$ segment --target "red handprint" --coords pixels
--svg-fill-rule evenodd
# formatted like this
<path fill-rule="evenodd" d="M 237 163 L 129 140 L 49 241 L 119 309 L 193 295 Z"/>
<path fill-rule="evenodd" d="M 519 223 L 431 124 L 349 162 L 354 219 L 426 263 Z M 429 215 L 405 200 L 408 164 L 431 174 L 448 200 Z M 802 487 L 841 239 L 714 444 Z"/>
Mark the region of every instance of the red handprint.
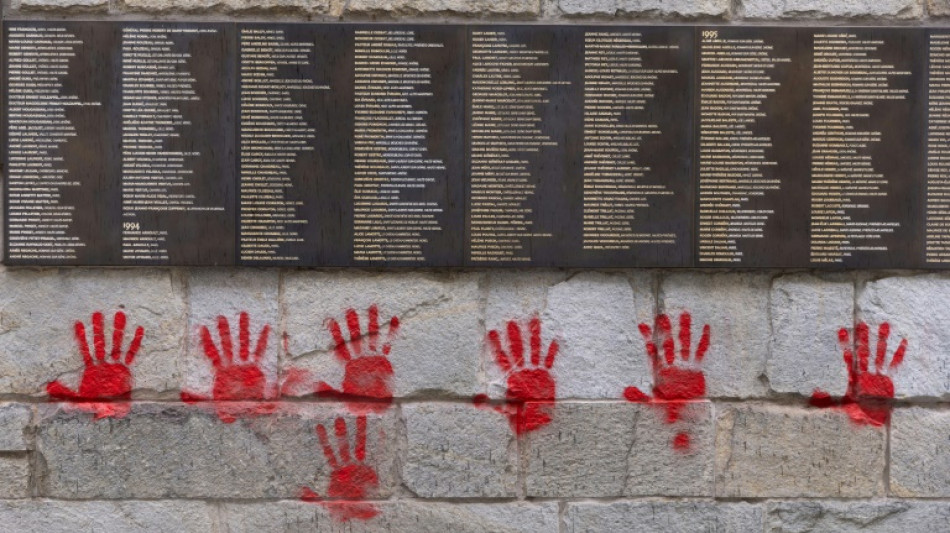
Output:
<path fill-rule="evenodd" d="M 550 373 L 559 349 L 558 341 L 553 339 L 549 345 L 542 366 L 541 320 L 536 316 L 529 321 L 530 367 L 526 366 L 521 328 L 517 321 L 509 321 L 507 325 L 507 335 L 510 354 L 506 353 L 502 346 L 499 332 L 495 329 L 489 332 L 488 339 L 498 365 L 504 372 L 508 373 L 506 396 L 507 406 L 494 408 L 508 417 L 513 430 L 520 435 L 541 428 L 552 421 L 550 411 L 556 397 L 556 383 Z M 474 398 L 477 405 L 481 405 L 488 401 L 487 395 L 479 395 Z"/>
<path fill-rule="evenodd" d="M 393 375 L 393 369 L 388 357 L 391 351 L 391 343 L 399 329 L 400 321 L 395 316 L 390 319 L 386 340 L 379 344 L 379 316 L 378 307 L 374 304 L 368 308 L 368 326 L 365 338 L 361 331 L 359 317 L 354 309 L 346 310 L 346 321 L 350 336 L 349 343 L 345 340 L 339 323 L 334 319 L 328 320 L 328 329 L 333 337 L 336 356 L 345 366 L 341 390 L 337 390 L 322 381 L 317 384 L 316 392 L 318 395 L 341 398 L 347 401 L 348 409 L 357 414 L 364 414 L 368 412 L 381 412 L 387 409 L 392 400 L 391 382 Z"/>
<path fill-rule="evenodd" d="M 122 348 L 126 319 L 124 312 L 118 310 L 114 315 L 111 353 L 106 357 L 106 345 L 102 312 L 95 312 L 92 316 L 94 356 L 90 351 L 85 326 L 80 320 L 74 324 L 74 333 L 84 362 L 85 368 L 77 391 L 72 390 L 57 380 L 47 384 L 47 391 L 51 398 L 73 402 L 90 404 L 98 418 L 128 414 L 128 406 L 111 405 L 101 400 L 131 400 L 133 377 L 130 368 L 141 345 L 144 335 L 144 329 L 140 326 L 136 328 L 133 339 L 123 357 Z"/>
<path fill-rule="evenodd" d="M 352 519 L 367 520 L 379 514 L 378 508 L 364 500 L 369 497 L 373 496 L 378 488 L 379 480 L 374 469 L 365 464 L 367 419 L 364 415 L 356 418 L 355 457 L 351 457 L 347 427 L 343 418 L 336 418 L 335 423 L 335 433 L 338 444 L 336 454 L 330 444 L 326 428 L 322 425 L 316 425 L 316 431 L 329 466 L 332 470 L 327 489 L 328 498 L 335 501 L 326 501 L 308 487 L 301 488 L 301 500 L 318 503 L 327 507 L 330 513 L 335 519 L 345 522 Z"/>
<path fill-rule="evenodd" d="M 263 357 L 266 352 L 270 326 L 263 325 L 252 354 L 250 350 L 250 320 L 247 312 L 242 312 L 239 317 L 239 350 L 237 359 L 234 354 L 230 326 L 226 317 L 218 316 L 217 324 L 221 347 L 220 351 L 214 342 L 207 326 L 202 326 L 200 330 L 201 343 L 204 353 L 214 367 L 214 378 L 212 390 L 212 398 L 218 408 L 219 417 L 226 422 L 233 422 L 236 418 L 227 405 L 219 402 L 240 401 L 253 401 L 276 398 L 276 387 L 269 387 L 265 376 L 260 367 Z M 208 401 L 208 398 L 182 391 L 181 396 L 184 401 L 193 402 Z M 270 412 L 270 408 L 264 405 L 263 412 Z M 240 412 L 247 412 L 242 407 Z"/>
<path fill-rule="evenodd" d="M 682 312 L 679 319 L 680 365 L 678 363 L 670 318 L 664 313 L 656 317 L 654 330 L 648 324 L 640 323 L 639 329 L 646 343 L 646 348 L 654 378 L 653 394 L 652 398 L 636 387 L 628 387 L 624 392 L 625 399 L 632 402 L 650 402 L 662 406 L 666 411 L 666 423 L 673 423 L 679 420 L 682 409 L 690 401 L 702 398 L 705 393 L 705 378 L 703 372 L 696 368 L 682 367 L 681 363 L 689 363 L 692 345 L 691 316 L 688 312 Z M 703 326 L 703 332 L 691 363 L 697 365 L 701 363 L 710 345 L 710 328 L 708 324 Z M 687 434 L 681 433 L 675 436 L 673 443 L 675 449 L 684 449 L 689 447 L 690 440 Z M 654 334 L 658 335 L 658 340 L 663 350 L 663 358 L 660 357 Z"/>
<path fill-rule="evenodd" d="M 907 340 L 902 339 L 891 360 L 890 364 L 885 366 L 888 339 L 890 334 L 890 324 L 885 322 L 879 325 L 874 365 L 876 370 L 872 373 L 869 369 L 870 352 L 869 329 L 867 323 L 861 322 L 855 328 L 856 346 L 852 347 L 850 336 L 846 328 L 840 328 L 838 336 L 843 352 L 844 361 L 848 371 L 848 386 L 845 396 L 839 400 L 834 400 L 829 394 L 816 389 L 810 401 L 813 406 L 825 408 L 830 407 L 843 409 L 855 423 L 882 426 L 890 420 L 891 402 L 895 392 L 892 379 L 883 372 L 894 370 L 902 364 L 906 352 Z M 857 351 L 857 361 L 854 360 L 854 351 Z"/>

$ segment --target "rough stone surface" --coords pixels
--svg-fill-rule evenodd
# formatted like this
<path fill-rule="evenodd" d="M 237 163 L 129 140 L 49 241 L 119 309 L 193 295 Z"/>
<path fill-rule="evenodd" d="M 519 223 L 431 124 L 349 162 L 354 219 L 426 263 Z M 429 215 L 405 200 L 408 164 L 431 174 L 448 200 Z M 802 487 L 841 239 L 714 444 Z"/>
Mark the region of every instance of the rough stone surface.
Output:
<path fill-rule="evenodd" d="M 249 505 L 226 504 L 221 507 L 227 533 L 256 533 L 262 531 L 278 533 L 296 533 L 302 531 L 321 533 L 388 533 L 399 532 L 432 533 L 558 533 L 558 504 L 554 502 L 535 504 L 521 503 L 471 504 L 453 504 L 403 501 L 399 503 L 377 503 L 379 515 L 371 520 L 334 523 L 324 507 L 300 502 L 280 502 Z"/>
<path fill-rule="evenodd" d="M 437 14 L 468 15 L 478 16 L 489 15 L 534 16 L 540 13 L 541 0 L 350 0 L 345 8 L 345 15 L 380 15 L 387 16 Z"/>
<path fill-rule="evenodd" d="M 518 459 L 514 435 L 505 417 L 496 412 L 464 404 L 415 404 L 402 407 L 407 434 L 407 446 L 402 464 L 402 484 L 417 496 L 434 498 L 479 497 L 514 497 L 516 493 Z"/>
<path fill-rule="evenodd" d="M 933 17 L 941 17 L 950 16 L 950 0 L 927 0 L 929 15 Z"/>
<path fill-rule="evenodd" d="M 883 495 L 886 432 L 881 428 L 854 425 L 845 414 L 833 410 L 809 409 L 771 405 L 738 405 L 722 408 L 717 417 L 716 456 L 716 496 L 744 498 L 761 497 L 870 497 Z"/>
<path fill-rule="evenodd" d="M 738 0 L 738 16 L 752 19 L 851 18 L 875 18 L 879 17 L 905 19 L 921 18 L 923 14 L 922 0 L 746 0 Z"/>
<path fill-rule="evenodd" d="M 602 532 L 621 533 L 637 533 L 642 532 L 661 533 L 699 532 L 742 533 L 761 531 L 762 511 L 761 506 L 743 503 L 729 504 L 718 504 L 710 502 L 617 502 L 608 504 L 590 503 L 567 503 L 565 533 L 598 533 Z"/>
<path fill-rule="evenodd" d="M 23 500 L 19 501 L 0 501 L 0 523 L 5 531 L 56 533 L 94 532 L 99 533 L 211 533 L 215 531 L 213 523 L 213 507 L 201 502 L 172 501 L 80 502 L 41 500 Z"/>
<path fill-rule="evenodd" d="M 21 498 L 25 498 L 29 496 L 29 487 L 30 471 L 29 460 L 26 454 L 21 454 L 9 455 L 5 454 L 0 456 L 0 498 L 7 498 L 12 499 Z M 2 512 L 0 512 L 0 518 L 2 518 Z"/>
<path fill-rule="evenodd" d="M 707 402 L 697 402 L 685 407 L 682 420 L 667 425 L 665 412 L 657 406 L 617 402 L 613 403 L 560 403 L 555 406 L 553 423 L 525 436 L 527 496 L 532 497 L 604 497 L 665 495 L 674 496 L 711 496 L 713 488 L 713 453 L 712 406 Z M 673 438 L 680 432 L 689 434 L 690 446 L 688 450 L 674 449 Z"/>
<path fill-rule="evenodd" d="M 895 389 L 895 397 L 902 398 L 921 396 L 950 398 L 950 330 L 946 326 L 950 321 L 950 309 L 947 305 L 947 293 L 950 289 L 950 278 L 938 275 L 891 277 L 867 283 L 857 298 L 858 318 L 868 323 L 871 328 L 871 343 L 876 346 L 878 327 L 881 323 L 888 322 L 891 328 L 887 357 L 888 364 L 902 337 L 908 340 L 908 345 L 903 364 L 896 369 L 884 368 L 883 372 L 891 376 Z"/>
<path fill-rule="evenodd" d="M 112 317 L 117 310 L 124 309 L 128 319 L 125 344 L 127 348 L 135 326 L 144 326 L 145 335 L 141 348 L 132 366 L 135 388 L 160 391 L 177 390 L 179 386 L 179 364 L 183 350 L 186 324 L 183 291 L 168 271 L 144 270 L 111 270 L 107 272 L 85 269 L 49 269 L 45 270 L 0 270 L 0 391 L 7 393 L 46 395 L 45 384 L 58 378 L 71 387 L 77 387 L 84 366 L 73 331 L 74 322 L 84 321 L 91 341 L 91 314 L 101 310 L 106 316 L 107 348 L 111 348 Z"/>
<path fill-rule="evenodd" d="M 692 340 L 694 353 L 705 323 L 710 326 L 710 345 L 702 364 L 697 366 L 704 372 L 706 379 L 706 393 L 708 397 L 753 397 L 765 395 L 768 391 L 763 381 L 770 337 L 769 308 L 769 293 L 770 277 L 766 274 L 674 274 L 664 279 L 660 287 L 661 309 L 673 319 L 674 328 L 678 328 L 678 318 L 684 311 L 692 314 Z"/>
<path fill-rule="evenodd" d="M 927 532 L 945 531 L 950 520 L 950 503 L 942 502 L 902 501 L 871 501 L 857 502 L 812 501 L 774 502 L 767 504 L 767 533 L 849 533 L 858 532 L 881 533 Z"/>
<path fill-rule="evenodd" d="M 622 16 L 626 15 L 695 18 L 724 17 L 729 15 L 731 7 L 731 0 L 578 0 L 559 0 L 558 4 L 561 12 L 567 15 L 593 15 Z"/>
<path fill-rule="evenodd" d="M 847 375 L 838 341 L 838 330 L 842 327 L 852 327 L 854 319 L 854 284 L 850 281 L 825 280 L 805 274 L 778 277 L 772 285 L 770 314 L 772 335 L 767 373 L 772 390 L 783 393 L 794 393 L 810 396 L 816 388 L 837 396 L 843 395 L 847 387 Z"/>
<path fill-rule="evenodd" d="M 106 11 L 109 6 L 109 0 L 11 0 L 11 11 L 48 11 L 52 12 L 56 11 L 69 12 L 93 12 Z"/>
<path fill-rule="evenodd" d="M 334 318 L 345 325 L 345 311 L 350 308 L 357 310 L 365 332 L 369 305 L 378 304 L 381 324 L 394 315 L 399 317 L 401 326 L 389 357 L 394 370 L 394 392 L 398 397 L 439 393 L 469 397 L 477 393 L 479 361 L 485 335 L 480 316 L 479 275 L 431 275 L 419 273 L 395 274 L 376 274 L 348 271 L 331 273 L 299 272 L 286 274 L 284 285 L 284 316 L 290 357 L 284 366 L 308 370 L 334 387 L 340 387 L 345 367 L 334 355 L 332 338 L 326 326 L 327 319 Z"/>
<path fill-rule="evenodd" d="M 558 398 L 621 398 L 625 387 L 632 385 L 648 389 L 652 380 L 643 342 L 636 325 L 643 321 L 652 321 L 655 310 L 652 275 L 644 274 L 630 276 L 589 272 L 583 272 L 551 287 L 547 296 L 547 307 L 542 314 L 542 333 L 545 349 L 552 338 L 558 338 L 560 350 L 552 372 L 556 380 Z M 504 379 L 496 365 L 491 361 L 488 374 L 492 382 L 492 396 L 503 397 Z M 489 328 L 504 328 L 504 321 L 489 321 Z"/>
<path fill-rule="evenodd" d="M 31 417 L 31 409 L 28 405 L 16 403 L 0 403 L 0 452 L 19 451 L 24 451 L 28 449 L 28 445 L 25 434 L 25 430 L 30 423 Z"/>
<path fill-rule="evenodd" d="M 352 450 L 355 437 L 355 417 L 338 411 L 331 405 L 282 404 L 275 412 L 226 424 L 203 406 L 138 403 L 127 418 L 94 420 L 90 415 L 59 409 L 54 405 L 40 407 L 36 448 L 45 460 L 46 472 L 41 489 L 43 496 L 74 499 L 89 498 L 117 499 L 152 498 L 295 498 L 305 486 L 323 495 L 331 472 L 324 457 L 314 428 L 318 423 L 332 428 L 336 416 L 346 418 Z M 379 478 L 379 496 L 385 496 L 392 489 L 394 448 L 386 442 L 395 438 L 394 416 L 369 417 L 366 463 L 374 468 Z"/>
<path fill-rule="evenodd" d="M 904 497 L 950 497 L 950 412 L 946 411 L 913 407 L 909 408 L 896 409 L 892 415 L 891 443 L 890 458 L 890 490 L 892 494 Z"/>
<path fill-rule="evenodd" d="M 217 325 L 219 315 L 228 319 L 234 352 L 238 352 L 240 312 L 247 312 L 249 316 L 250 349 L 253 354 L 263 327 L 270 326 L 267 349 L 260 365 L 270 387 L 276 392 L 280 351 L 279 274 L 272 270 L 196 270 L 191 272 L 188 279 L 188 355 L 182 361 L 183 390 L 210 397 L 214 378 L 213 366 L 202 348 L 200 330 L 202 326 L 208 327 L 215 345 L 221 350 L 221 340 Z"/>
<path fill-rule="evenodd" d="M 118 0 L 120 6 L 125 10 L 133 12 L 177 13 L 181 12 L 190 13 L 257 13 L 296 13 L 312 15 L 324 15 L 339 16 L 342 12 L 343 0 Z"/>

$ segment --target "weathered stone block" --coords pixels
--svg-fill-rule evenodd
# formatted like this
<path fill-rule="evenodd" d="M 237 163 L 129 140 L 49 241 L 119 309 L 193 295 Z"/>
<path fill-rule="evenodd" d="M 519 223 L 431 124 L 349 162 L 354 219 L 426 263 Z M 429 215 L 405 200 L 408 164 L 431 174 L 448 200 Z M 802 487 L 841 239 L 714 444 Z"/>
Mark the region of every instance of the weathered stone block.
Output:
<path fill-rule="evenodd" d="M 382 502 L 375 504 L 379 514 L 368 521 L 333 522 L 326 507 L 300 502 L 283 501 L 274 503 L 250 504 L 222 504 L 223 519 L 228 533 L 255 533 L 261 531 L 280 533 L 293 533 L 304 531 L 319 533 L 384 533 L 401 532 L 424 533 L 494 533 L 498 532 L 523 533 L 558 533 L 558 506 L 556 502 L 540 503 L 454 504 L 406 501 L 395 503 Z"/>
<path fill-rule="evenodd" d="M 109 4 L 108 0 L 11 0 L 11 10 L 16 11 L 46 11 L 81 12 L 94 12 L 107 11 Z"/>
<path fill-rule="evenodd" d="M 179 365 L 184 349 L 184 333 L 186 326 L 186 311 L 182 289 L 168 271 L 146 270 L 95 270 L 77 269 L 0 270 L 0 393 L 46 395 L 45 383 L 58 379 L 68 386 L 77 388 L 84 365 L 74 333 L 74 325 L 78 320 L 84 323 L 91 343 L 91 314 L 101 310 L 105 315 L 106 348 L 111 350 L 113 316 L 116 311 L 124 310 L 127 320 L 124 348 L 129 347 L 135 326 L 142 326 L 146 334 L 132 367 L 135 388 L 159 391 L 177 390 L 179 386 Z"/>
<path fill-rule="evenodd" d="M 902 365 L 895 369 L 886 368 L 882 371 L 892 377 L 896 397 L 901 398 L 925 396 L 931 397 L 950 398 L 950 333 L 946 326 L 950 321 L 950 310 L 946 304 L 947 296 L 950 292 L 950 278 L 937 275 L 923 276 L 894 277 L 868 282 L 858 296 L 858 318 L 870 325 L 872 349 L 877 343 L 879 325 L 885 322 L 890 323 L 890 335 L 886 363 L 889 363 L 902 338 L 908 341 L 906 353 Z"/>
<path fill-rule="evenodd" d="M 838 341 L 838 330 L 843 327 L 852 328 L 854 320 L 854 287 L 852 282 L 844 280 L 838 281 L 821 279 L 810 275 L 797 274 L 777 278 L 773 283 L 771 295 L 771 319 L 772 339 L 767 367 L 767 373 L 772 390 L 782 393 L 794 393 L 809 396 L 817 389 L 839 396 L 844 394 L 847 387 L 847 375 Z"/>
<path fill-rule="evenodd" d="M 886 18 L 909 19 L 921 18 L 923 14 L 923 7 L 920 0 L 838 0 L 834 1 L 814 0 L 739 0 L 738 13 L 742 17 L 754 19 L 815 18 Z"/>
<path fill-rule="evenodd" d="M 559 0 L 558 4 L 561 12 L 567 15 L 643 16 L 651 16 L 685 18 L 698 18 L 725 17 L 729 15 L 731 7 L 730 0 L 586 0 Z"/>
<path fill-rule="evenodd" d="M 212 506 L 201 502 L 171 501 L 81 502 L 38 500 L 23 500 L 19 501 L 0 501 L 0 523 L 6 531 L 57 533 L 95 532 L 100 533 L 210 533 L 215 532 Z"/>
<path fill-rule="evenodd" d="M 29 497 L 29 491 L 30 469 L 28 456 L 24 453 L 20 454 L 8 454 L 0 455 L 0 498 L 12 499 Z M 2 518 L 2 512 L 0 512 L 0 518 Z"/>
<path fill-rule="evenodd" d="M 278 379 L 278 367 L 280 355 L 279 276 L 278 272 L 271 270 L 232 269 L 228 270 L 191 270 L 188 279 L 188 356 L 182 359 L 182 389 L 191 393 L 210 397 L 214 379 L 214 367 L 203 349 L 200 333 L 201 327 L 207 327 L 217 350 L 223 351 L 218 324 L 218 316 L 227 318 L 235 358 L 239 359 L 240 333 L 240 314 L 247 311 L 249 319 L 249 350 L 253 355 L 264 326 L 269 326 L 266 350 L 259 366 L 272 390 L 276 392 Z"/>
<path fill-rule="evenodd" d="M 526 435 L 524 444 L 527 456 L 526 475 L 527 495 L 533 497 L 699 496 L 711 496 L 713 489 L 713 450 L 712 405 L 707 402 L 696 402 L 684 407 L 679 422 L 667 423 L 666 413 L 661 406 L 619 402 L 615 403 L 559 403 L 554 407 L 553 423 Z"/>
<path fill-rule="evenodd" d="M 325 15 L 338 16 L 342 13 L 343 1 L 338 0 L 185 0 L 119 0 L 120 7 L 126 11 L 138 12 L 177 13 L 183 12 L 190 13 L 295 13 L 311 15 Z"/>
<path fill-rule="evenodd" d="M 882 428 L 856 425 L 843 413 L 837 411 L 768 405 L 746 405 L 727 406 L 719 413 L 716 443 L 716 497 L 758 498 L 763 497 L 867 497 L 883 495 L 886 434 Z"/>
<path fill-rule="evenodd" d="M 126 418 L 94 420 L 88 415 L 47 405 L 40 406 L 36 445 L 45 462 L 46 470 L 40 489 L 44 496 L 73 499 L 188 498 L 295 498 L 305 486 L 324 496 L 331 472 L 315 431 L 317 423 L 329 428 L 331 444 L 341 458 L 333 429 L 334 419 L 341 414 L 346 421 L 350 449 L 356 449 L 355 417 L 339 411 L 339 405 L 282 403 L 267 412 L 262 404 L 246 404 L 248 418 L 229 424 L 223 423 L 204 407 L 175 404 L 136 403 Z M 388 495 L 393 483 L 393 446 L 387 441 L 395 439 L 394 415 L 369 416 L 365 463 L 374 469 L 379 479 L 378 496 Z"/>
<path fill-rule="evenodd" d="M 678 318 L 684 311 L 692 314 L 692 356 L 695 352 L 705 324 L 710 325 L 710 345 L 705 357 L 698 367 L 705 373 L 707 397 L 753 397 L 767 394 L 767 388 L 763 381 L 771 331 L 769 320 L 769 296 L 770 276 L 763 274 L 674 274 L 664 279 L 660 287 L 660 299 L 664 313 L 669 315 L 674 325 L 674 335 L 678 330 Z"/>
<path fill-rule="evenodd" d="M 28 449 L 28 445 L 25 433 L 26 429 L 30 423 L 32 413 L 30 408 L 27 404 L 11 403 L 0 403 L 0 452 L 17 451 L 24 451 Z"/>
<path fill-rule="evenodd" d="M 476 394 L 479 360 L 485 335 L 480 318 L 479 275 L 432 275 L 420 273 L 378 274 L 349 272 L 297 272 L 287 274 L 284 283 L 285 319 L 290 360 L 285 361 L 285 371 L 290 367 L 308 371 L 334 387 L 339 387 L 343 379 L 345 366 L 334 354 L 332 337 L 326 325 L 330 317 L 340 322 L 346 340 L 350 338 L 346 330 L 345 313 L 348 308 L 358 312 L 363 333 L 367 326 L 367 309 L 377 303 L 381 325 L 388 324 L 390 317 L 397 316 L 401 323 L 389 356 L 394 372 L 393 383 L 395 396 L 445 394 L 469 397 Z M 383 327 L 381 337 L 387 336 Z"/>
<path fill-rule="evenodd" d="M 483 497 L 516 497 L 518 459 L 515 438 L 505 417 L 496 412 L 464 404 L 428 404 L 403 405 L 402 411 L 407 433 L 407 446 L 402 464 L 402 481 L 404 486 L 420 497 L 439 498 Z"/>
<path fill-rule="evenodd" d="M 928 12 L 931 17 L 944 17 L 950 15 L 950 0 L 927 0 L 928 8 Z"/>
<path fill-rule="evenodd" d="M 933 502 L 888 500 L 851 502 L 815 501 L 773 502 L 767 503 L 767 533 L 805 533 L 809 532 L 838 533 L 869 532 L 878 533 L 893 533 L 943 531 L 950 522 L 950 504 L 943 502 Z"/>
<path fill-rule="evenodd" d="M 345 9 L 345 15 L 372 15 L 395 16 L 444 14 L 470 16 L 503 15 L 514 16 L 534 16 L 540 13 L 540 0 L 350 0 Z"/>
<path fill-rule="evenodd" d="M 744 533 L 762 530 L 762 510 L 760 506 L 745 503 L 727 504 L 707 502 L 621 501 L 608 504 L 590 503 L 568 503 L 565 520 L 567 533 L 597 533 L 601 532 L 622 533 L 648 532 L 653 533 L 706 532 L 727 533 Z"/>
<path fill-rule="evenodd" d="M 950 412 L 914 407 L 896 409 L 892 415 L 892 421 L 890 455 L 890 490 L 892 494 L 903 497 L 950 497 Z"/>

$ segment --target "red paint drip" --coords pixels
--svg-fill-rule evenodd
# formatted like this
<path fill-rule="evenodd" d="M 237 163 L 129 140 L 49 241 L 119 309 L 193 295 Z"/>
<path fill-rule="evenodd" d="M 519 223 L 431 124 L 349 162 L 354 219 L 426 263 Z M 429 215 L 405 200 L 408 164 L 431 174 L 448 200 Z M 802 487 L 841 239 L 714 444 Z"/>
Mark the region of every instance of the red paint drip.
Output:
<path fill-rule="evenodd" d="M 895 391 L 892 379 L 887 373 L 901 366 L 907 347 L 907 339 L 902 339 L 892 358 L 890 365 L 886 364 L 887 345 L 891 330 L 889 323 L 881 323 L 878 328 L 873 372 L 870 368 L 870 347 L 869 326 L 861 321 L 855 328 L 855 337 L 856 345 L 852 346 L 850 336 L 846 328 L 840 328 L 838 336 L 843 352 L 843 359 L 848 372 L 848 386 L 844 397 L 835 400 L 828 393 L 816 389 L 810 399 L 809 404 L 819 408 L 832 408 L 841 410 L 856 424 L 880 427 L 889 423 Z"/>
<path fill-rule="evenodd" d="M 686 451 L 690 449 L 691 444 L 691 440 L 690 436 L 686 433 L 680 433 L 676 434 L 673 440 L 673 449 L 680 451 Z"/>
<path fill-rule="evenodd" d="M 122 355 L 122 344 L 126 322 L 126 316 L 121 310 L 115 313 L 113 323 L 113 346 L 107 358 L 106 340 L 103 321 L 103 313 L 96 311 L 92 316 L 94 357 L 90 350 L 84 324 L 78 321 L 74 324 L 74 335 L 85 366 L 79 385 L 78 390 L 74 390 L 57 380 L 46 384 L 47 393 L 53 399 L 83 405 L 81 410 L 93 413 L 96 418 L 123 417 L 129 413 L 129 404 L 112 402 L 130 400 L 133 386 L 133 376 L 130 366 L 134 361 L 144 336 L 144 329 L 137 326 L 133 340 L 123 360 Z"/>

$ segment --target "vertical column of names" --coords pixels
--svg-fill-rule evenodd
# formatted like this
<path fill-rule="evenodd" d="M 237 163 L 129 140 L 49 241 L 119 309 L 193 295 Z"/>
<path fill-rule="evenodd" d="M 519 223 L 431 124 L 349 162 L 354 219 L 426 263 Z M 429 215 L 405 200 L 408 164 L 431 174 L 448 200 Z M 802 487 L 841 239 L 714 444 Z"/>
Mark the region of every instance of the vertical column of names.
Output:
<path fill-rule="evenodd" d="M 313 60 L 315 43 L 288 39 L 283 29 L 241 28 L 240 61 L 241 90 L 240 97 L 240 257 L 241 261 L 270 262 L 298 262 L 301 256 L 293 251 L 293 244 L 303 242 L 300 229 L 309 222 L 301 211 L 304 201 L 288 196 L 295 186 L 289 172 L 302 153 L 313 151 L 316 132 L 303 116 L 308 106 L 299 100 L 298 95 L 330 90 L 329 85 L 307 77 L 285 75 L 287 68 L 299 72 Z"/>
<path fill-rule="evenodd" d="M 874 145 L 882 143 L 884 123 L 871 121 L 871 111 L 879 103 L 890 100 L 908 100 L 909 90 L 900 84 L 900 78 L 908 78 L 912 73 L 877 57 L 885 43 L 884 38 L 865 38 L 850 32 L 815 34 L 813 53 L 813 102 L 812 109 L 813 131 L 811 166 L 811 233 L 810 262 L 815 263 L 842 263 L 856 252 L 887 253 L 889 249 L 882 239 L 900 227 L 900 220 L 884 219 L 872 210 L 872 200 L 887 198 L 890 186 L 888 177 L 873 164 L 872 155 Z"/>
<path fill-rule="evenodd" d="M 64 82 L 69 74 L 70 61 L 85 44 L 65 27 L 31 27 L 9 26 L 7 42 L 7 204 L 6 223 L 8 235 L 6 259 L 13 261 L 76 261 L 82 248 L 87 244 L 76 232 L 75 223 L 77 206 L 64 201 L 64 192 L 81 186 L 79 179 L 65 164 L 61 148 L 78 134 L 76 127 L 67 115 L 67 109 L 86 106 L 99 107 L 102 102 L 81 100 L 78 96 L 65 89 Z"/>
<path fill-rule="evenodd" d="M 773 136 L 756 132 L 756 125 L 765 117 L 764 106 L 780 85 L 775 76 L 776 67 L 791 62 L 791 58 L 776 54 L 774 46 L 761 37 L 740 37 L 722 36 L 720 30 L 703 30 L 700 44 L 698 259 L 699 263 L 740 263 L 746 259 L 743 244 L 765 238 L 767 227 L 776 211 L 770 206 L 750 205 L 756 200 L 781 190 L 782 180 L 772 172 L 779 162 L 771 155 L 774 146 Z"/>
<path fill-rule="evenodd" d="M 925 258 L 927 263 L 950 263 L 950 33 L 930 33 L 929 39 L 928 126 L 927 156 Z"/>

